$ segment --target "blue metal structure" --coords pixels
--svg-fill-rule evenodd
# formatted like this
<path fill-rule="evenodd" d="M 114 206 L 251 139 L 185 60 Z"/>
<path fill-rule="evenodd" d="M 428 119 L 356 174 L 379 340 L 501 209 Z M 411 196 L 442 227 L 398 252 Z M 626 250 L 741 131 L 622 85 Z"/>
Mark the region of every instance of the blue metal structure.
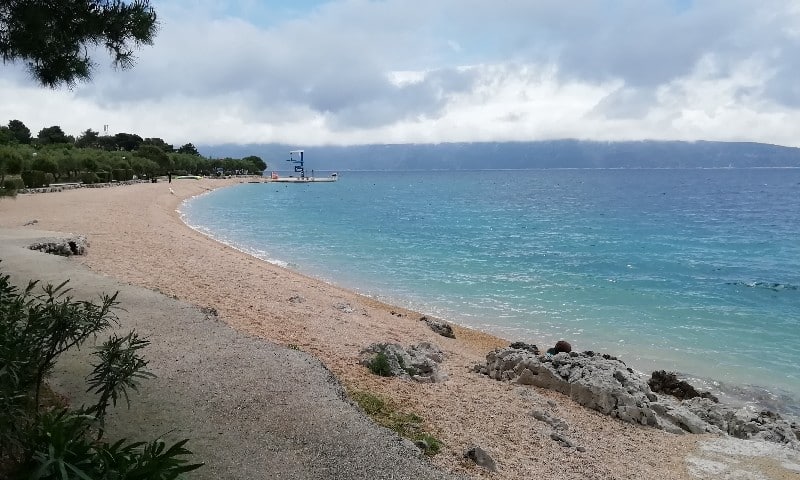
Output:
<path fill-rule="evenodd" d="M 295 150 L 289 152 L 290 158 L 286 161 L 295 163 L 294 170 L 295 173 L 300 173 L 300 178 L 303 179 L 305 178 L 304 163 L 304 150 Z M 299 159 L 294 157 L 295 154 L 299 154 Z"/>

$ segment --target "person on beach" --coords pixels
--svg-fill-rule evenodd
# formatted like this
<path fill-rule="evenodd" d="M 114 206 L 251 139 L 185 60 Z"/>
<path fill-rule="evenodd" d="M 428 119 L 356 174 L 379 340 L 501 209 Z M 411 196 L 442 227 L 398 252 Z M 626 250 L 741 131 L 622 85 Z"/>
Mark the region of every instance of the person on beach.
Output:
<path fill-rule="evenodd" d="M 571 344 L 564 340 L 561 340 L 556 343 L 554 347 L 548 349 L 546 353 L 550 355 L 555 355 L 562 352 L 567 353 L 571 352 L 572 349 Z"/>

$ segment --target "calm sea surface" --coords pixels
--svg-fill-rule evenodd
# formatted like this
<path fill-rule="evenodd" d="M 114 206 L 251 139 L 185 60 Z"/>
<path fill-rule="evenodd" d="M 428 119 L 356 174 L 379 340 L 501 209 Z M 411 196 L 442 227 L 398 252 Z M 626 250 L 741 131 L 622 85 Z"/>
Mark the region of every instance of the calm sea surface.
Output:
<path fill-rule="evenodd" d="M 563 337 L 579 350 L 596 350 L 616 355 L 638 370 L 667 369 L 691 375 L 730 400 L 743 400 L 800 415 L 800 169 L 687 170 L 557 170 L 433 172 L 342 172 L 337 184 L 244 184 L 198 197 L 180 207 L 185 221 L 196 229 L 258 257 L 387 301 L 515 340 L 521 340 L 547 347 Z"/>

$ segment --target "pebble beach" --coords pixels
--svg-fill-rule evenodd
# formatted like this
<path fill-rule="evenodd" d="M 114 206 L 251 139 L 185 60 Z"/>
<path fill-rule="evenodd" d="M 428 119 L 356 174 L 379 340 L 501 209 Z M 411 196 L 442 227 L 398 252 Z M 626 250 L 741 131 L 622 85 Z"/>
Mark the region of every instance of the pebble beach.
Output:
<path fill-rule="evenodd" d="M 493 380 L 474 371 L 473 366 L 485 361 L 487 352 L 514 341 L 453 325 L 455 339 L 438 336 L 420 318 L 425 315 L 381 302 L 258 259 L 217 242 L 184 225 L 176 211 L 183 200 L 208 191 L 247 181 L 242 179 L 205 179 L 137 184 L 99 189 L 78 189 L 0 199 L 0 227 L 13 230 L 35 229 L 85 236 L 90 244 L 85 255 L 68 258 L 95 273 L 215 312 L 221 321 L 243 334 L 290 349 L 298 349 L 318 359 L 349 392 L 364 391 L 390 399 L 402 409 L 422 417 L 425 428 L 443 443 L 441 452 L 426 459 L 443 473 L 472 478 L 517 479 L 529 478 L 580 479 L 800 478 L 800 458 L 796 452 L 777 446 L 705 435 L 677 435 L 613 419 L 573 403 L 568 397 L 552 391 Z M 386 342 L 408 345 L 426 341 L 438 345 L 446 355 L 442 365 L 449 379 L 440 383 L 420 383 L 376 376 L 358 362 L 360 351 L 370 345 Z M 581 448 L 566 447 L 551 438 L 552 428 L 532 415 L 532 410 L 543 411 L 567 424 L 566 434 Z M 498 469 L 491 473 L 464 458 L 464 452 L 476 444 L 491 455 Z M 264 472 L 260 478 L 281 478 L 280 472 Z"/>

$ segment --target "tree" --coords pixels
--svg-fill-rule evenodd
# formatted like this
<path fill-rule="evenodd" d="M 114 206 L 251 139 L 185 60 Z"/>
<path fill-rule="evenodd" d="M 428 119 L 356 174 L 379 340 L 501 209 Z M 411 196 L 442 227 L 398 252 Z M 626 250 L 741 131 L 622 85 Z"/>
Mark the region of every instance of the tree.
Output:
<path fill-rule="evenodd" d="M 22 164 L 20 155 L 15 149 L 8 147 L 0 147 L 0 186 L 2 186 L 6 174 L 19 174 Z"/>
<path fill-rule="evenodd" d="M 117 133 L 114 137 L 115 142 L 118 149 L 122 149 L 128 151 L 132 151 L 138 149 L 141 144 L 142 144 L 143 140 L 139 135 L 127 133 Z"/>
<path fill-rule="evenodd" d="M 63 131 L 60 126 L 50 126 L 52 127 L 47 127 L 40 130 L 37 136 L 40 144 L 45 145 L 51 144 L 70 143 L 67 137 Z"/>
<path fill-rule="evenodd" d="M 31 133 L 29 129 L 22 121 L 18 120 L 11 120 L 8 124 L 9 130 L 16 142 L 20 144 L 31 144 Z"/>
<path fill-rule="evenodd" d="M 50 154 L 40 153 L 33 159 L 30 169 L 52 174 L 54 179 L 57 180 L 60 178 L 60 167 L 58 162 Z"/>
<path fill-rule="evenodd" d="M 267 169 L 267 165 L 260 157 L 253 155 L 242 158 L 243 161 L 248 162 L 252 164 L 254 168 L 251 170 L 254 172 L 259 171 L 257 172 L 262 172 Z"/>
<path fill-rule="evenodd" d="M 163 171 L 169 171 L 172 167 L 172 162 L 166 153 L 157 147 L 150 145 L 142 145 L 135 154 L 136 156 L 148 159 L 158 164 Z"/>
<path fill-rule="evenodd" d="M 97 148 L 99 145 L 99 132 L 94 131 L 90 129 L 86 129 L 76 140 L 75 145 L 80 148 Z"/>
<path fill-rule="evenodd" d="M 6 126 L 0 126 L 0 145 L 8 145 L 12 142 L 13 138 L 10 129 Z"/>
<path fill-rule="evenodd" d="M 166 153 L 171 153 L 175 151 L 173 145 L 166 143 L 163 139 L 159 138 L 145 138 L 142 143 L 142 145 L 151 145 L 159 148 Z"/>
<path fill-rule="evenodd" d="M 143 45 L 151 45 L 157 30 L 157 17 L 148 0 L 135 0 L 127 3 L 121 0 L 4 0 L 0 5 L 0 52 L 4 63 L 23 61 L 34 78 L 44 86 L 54 88 L 63 84 L 71 87 L 78 81 L 90 80 L 93 63 L 89 55 L 97 47 L 105 47 L 111 56 L 115 66 L 125 69 L 131 67 L 134 62 L 133 51 Z"/>
<path fill-rule="evenodd" d="M 199 153 L 195 146 L 191 143 L 187 143 L 180 147 L 177 151 L 177 153 L 181 153 L 195 155 L 199 155 Z"/>
<path fill-rule="evenodd" d="M 118 149 L 115 137 L 108 135 L 98 136 L 97 142 L 98 148 L 108 151 L 112 151 Z"/>

